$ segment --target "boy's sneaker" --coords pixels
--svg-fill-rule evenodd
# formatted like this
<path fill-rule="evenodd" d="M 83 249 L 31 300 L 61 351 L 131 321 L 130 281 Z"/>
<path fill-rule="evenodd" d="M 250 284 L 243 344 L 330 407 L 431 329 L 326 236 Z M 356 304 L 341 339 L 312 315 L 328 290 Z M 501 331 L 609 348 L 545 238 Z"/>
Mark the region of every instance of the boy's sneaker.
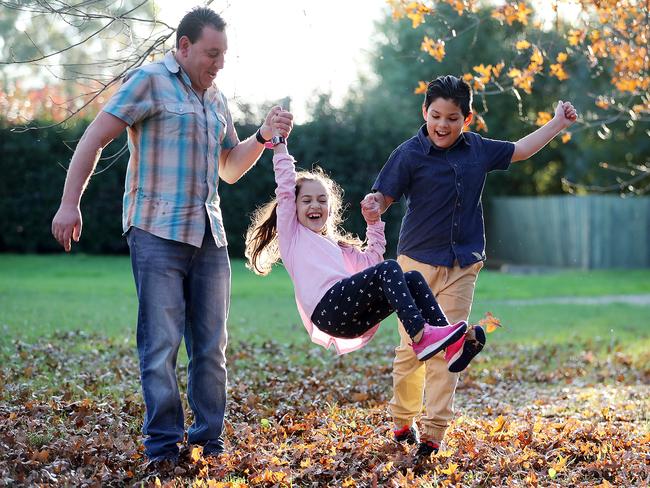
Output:
<path fill-rule="evenodd" d="M 416 444 L 419 442 L 419 432 L 415 426 L 411 426 L 405 425 L 401 429 L 397 429 L 393 430 L 394 437 L 395 441 L 399 443 Z"/>
<path fill-rule="evenodd" d="M 457 341 L 463 337 L 467 329 L 467 323 L 462 321 L 455 324 L 442 327 L 434 327 L 425 323 L 424 327 L 424 331 L 420 340 L 418 343 L 412 343 L 412 347 L 417 357 L 420 361 L 424 361 L 428 359 Z"/>
<path fill-rule="evenodd" d="M 431 454 L 436 454 L 440 448 L 440 444 L 436 442 L 428 440 L 424 440 L 420 442 L 417 450 L 415 456 L 419 458 L 429 458 Z"/>
<path fill-rule="evenodd" d="M 486 334 L 481 326 L 476 325 L 467 334 L 462 336 L 459 340 L 448 346 L 445 353 L 445 359 L 447 362 L 449 371 L 455 373 L 463 371 L 469 364 L 474 357 L 482 350 L 486 342 Z"/>

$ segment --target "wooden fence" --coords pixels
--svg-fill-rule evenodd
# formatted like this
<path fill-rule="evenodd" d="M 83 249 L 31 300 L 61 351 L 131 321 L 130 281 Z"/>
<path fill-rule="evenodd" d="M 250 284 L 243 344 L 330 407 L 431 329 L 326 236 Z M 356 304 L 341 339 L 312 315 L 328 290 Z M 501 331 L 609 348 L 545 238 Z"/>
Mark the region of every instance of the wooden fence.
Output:
<path fill-rule="evenodd" d="M 601 268 L 631 268 L 650 267 L 650 197 L 622 197 L 604 196 L 503 197 L 494 197 L 486 208 L 486 224 L 488 240 L 488 257 L 500 261 L 516 264 L 568 267 L 588 269 Z"/>

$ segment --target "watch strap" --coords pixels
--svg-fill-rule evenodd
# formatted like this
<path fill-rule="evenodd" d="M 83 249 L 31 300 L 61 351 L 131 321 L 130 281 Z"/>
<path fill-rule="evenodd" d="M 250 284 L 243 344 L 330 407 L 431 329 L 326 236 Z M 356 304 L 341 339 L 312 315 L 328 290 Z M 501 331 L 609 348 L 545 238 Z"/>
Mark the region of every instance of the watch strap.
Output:
<path fill-rule="evenodd" d="M 264 144 L 268 142 L 270 142 L 269 141 L 263 138 L 261 134 L 259 127 L 255 134 L 256 139 L 260 144 Z"/>
<path fill-rule="evenodd" d="M 280 144 L 286 144 L 286 140 L 283 136 L 279 136 L 275 135 L 271 138 L 271 140 L 264 143 L 264 146 L 271 149 Z"/>

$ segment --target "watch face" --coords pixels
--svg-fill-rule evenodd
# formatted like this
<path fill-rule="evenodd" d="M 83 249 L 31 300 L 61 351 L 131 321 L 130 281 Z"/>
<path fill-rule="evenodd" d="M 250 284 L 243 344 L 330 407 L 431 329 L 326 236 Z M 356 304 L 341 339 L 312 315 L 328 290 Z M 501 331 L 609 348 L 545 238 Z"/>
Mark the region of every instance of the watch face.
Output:
<path fill-rule="evenodd" d="M 274 136 L 273 135 L 271 142 L 275 145 L 283 143 L 285 143 L 285 138 L 281 136 L 276 136 L 278 135 Z"/>

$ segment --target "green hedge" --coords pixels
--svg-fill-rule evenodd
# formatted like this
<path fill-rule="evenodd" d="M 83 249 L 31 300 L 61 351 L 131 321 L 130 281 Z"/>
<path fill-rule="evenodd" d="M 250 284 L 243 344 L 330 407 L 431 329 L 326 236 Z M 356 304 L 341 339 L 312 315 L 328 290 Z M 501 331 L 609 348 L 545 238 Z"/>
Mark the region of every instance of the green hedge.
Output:
<path fill-rule="evenodd" d="M 60 247 L 50 234 L 51 221 L 58 207 L 68 165 L 74 148 L 88 121 L 67 129 L 52 128 L 23 131 L 9 128 L 0 128 L 0 192 L 2 204 L 0 211 L 0 252 L 37 253 L 61 251 Z M 358 202 L 369 189 L 386 156 L 390 151 L 390 144 L 397 144 L 401 135 L 389 134 L 377 139 L 381 144 L 361 144 L 357 139 L 362 136 L 351 131 L 342 131 L 334 113 L 321 113 L 318 122 L 295 127 L 289 146 L 302 168 L 309 168 L 316 162 L 329 172 L 344 187 L 349 205 L 347 228 L 363 235 L 364 226 L 360 215 Z M 124 178 L 128 157 L 126 153 L 113 162 L 100 161 L 97 174 L 92 177 L 82 200 L 83 232 L 81 241 L 73 246 L 73 252 L 114 254 L 128 252 L 121 228 L 121 212 Z M 266 151 L 258 164 L 234 186 L 220 182 L 222 208 L 232 256 L 243 257 L 243 239 L 251 211 L 273 195 L 274 185 L 270 151 Z M 126 143 L 124 135 L 103 150 L 103 158 L 115 153 Z M 237 125 L 241 139 L 252 134 L 257 126 Z M 394 221 L 389 228 L 395 243 L 398 228 L 399 212 L 392 212 Z"/>
<path fill-rule="evenodd" d="M 0 224 L 0 252 L 52 252 L 60 249 L 50 232 L 51 220 L 58 207 L 68 164 L 72 153 L 67 145 L 76 145 L 85 123 L 71 129 L 51 128 L 22 131 L 5 128 L 0 131 L 0 175 L 0 193 L 3 197 Z M 113 253 L 126 251 L 120 235 L 120 211 L 124 169 L 127 161 L 123 156 L 115 165 L 93 179 L 83 199 L 84 223 L 81 245 L 77 246 L 77 250 L 92 253 Z M 115 141 L 113 146 L 121 142 Z"/>

